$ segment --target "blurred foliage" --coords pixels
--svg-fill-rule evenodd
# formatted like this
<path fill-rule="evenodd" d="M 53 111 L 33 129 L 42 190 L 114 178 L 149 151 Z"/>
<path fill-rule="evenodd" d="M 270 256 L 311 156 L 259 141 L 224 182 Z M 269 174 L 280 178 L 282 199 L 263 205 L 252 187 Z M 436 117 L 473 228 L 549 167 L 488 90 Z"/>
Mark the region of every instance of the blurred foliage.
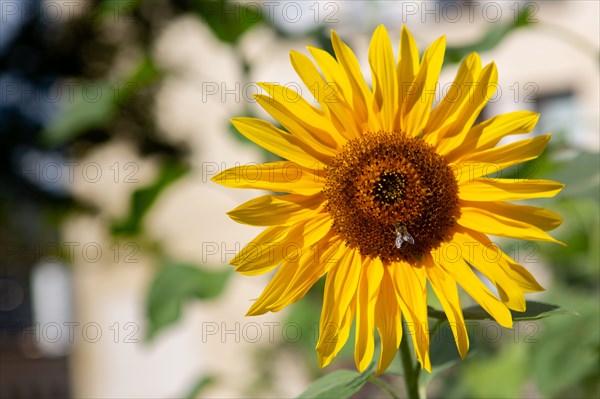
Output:
<path fill-rule="evenodd" d="M 192 299 L 206 300 L 217 297 L 223 291 L 231 271 L 227 269 L 220 271 L 211 271 L 192 265 L 168 262 L 158 272 L 153 281 L 148 294 L 146 308 L 147 316 L 149 323 L 146 336 L 151 339 L 161 330 L 177 321 L 181 315 L 181 308 L 185 301 Z"/>
<path fill-rule="evenodd" d="M 192 399 L 197 398 L 201 394 L 209 387 L 213 385 L 217 382 L 217 378 L 212 375 L 206 375 L 201 377 L 200 377 L 196 383 L 185 397 L 187 399 Z"/>
<path fill-rule="evenodd" d="M 130 212 L 126 219 L 116 223 L 112 227 L 113 234 L 124 234 L 133 235 L 141 233 L 141 223 L 143 217 L 153 204 L 164 189 L 185 174 L 187 169 L 176 160 L 163 164 L 159 175 L 155 181 L 148 186 L 135 190 L 131 198 Z"/>
<path fill-rule="evenodd" d="M 113 117 L 120 107 L 127 103 L 139 88 L 149 85 L 158 78 L 158 72 L 151 59 L 144 59 L 130 77 L 118 82 L 102 81 L 78 82 L 75 88 L 73 97 L 49 122 L 43 131 L 41 142 L 50 147 L 73 141 L 79 135 L 91 130 L 104 128 Z M 93 95 L 87 92 L 92 91 Z"/>

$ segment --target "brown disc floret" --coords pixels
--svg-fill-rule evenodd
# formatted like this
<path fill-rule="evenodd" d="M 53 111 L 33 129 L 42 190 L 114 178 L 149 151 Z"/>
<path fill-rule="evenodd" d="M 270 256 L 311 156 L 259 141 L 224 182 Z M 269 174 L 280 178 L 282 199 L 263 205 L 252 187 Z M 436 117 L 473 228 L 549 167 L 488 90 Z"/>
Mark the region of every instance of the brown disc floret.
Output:
<path fill-rule="evenodd" d="M 458 188 L 456 179 L 445 158 L 435 152 L 434 148 L 419 138 L 406 136 L 403 132 L 380 132 L 368 133 L 361 137 L 348 142 L 328 167 L 323 191 L 327 199 L 327 209 L 334 219 L 333 228 L 344 237 L 348 245 L 356 247 L 366 256 L 380 257 L 384 262 L 403 260 L 411 262 L 438 247 L 440 243 L 448 238 L 459 214 L 458 199 Z M 414 239 L 414 244 L 396 245 L 396 237 L 401 226 Z"/>

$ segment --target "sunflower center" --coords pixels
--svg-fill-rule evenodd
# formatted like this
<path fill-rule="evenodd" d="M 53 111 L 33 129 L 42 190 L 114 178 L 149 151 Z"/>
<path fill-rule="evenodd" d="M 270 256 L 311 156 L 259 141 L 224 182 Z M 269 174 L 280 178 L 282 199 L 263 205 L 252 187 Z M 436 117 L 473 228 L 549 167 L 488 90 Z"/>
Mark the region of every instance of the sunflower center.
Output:
<path fill-rule="evenodd" d="M 376 200 L 382 203 L 392 204 L 402 199 L 405 199 L 405 188 L 407 183 L 407 179 L 405 175 L 401 173 L 391 172 L 386 171 L 380 174 L 374 187 L 372 193 Z"/>
<path fill-rule="evenodd" d="M 435 152 L 434 148 L 418 138 L 408 137 L 403 133 L 379 131 L 375 133 L 367 133 L 363 137 L 349 141 L 328 167 L 324 191 L 327 201 L 327 209 L 334 219 L 333 228 L 346 239 L 348 245 L 356 247 L 366 256 L 380 257 L 384 262 L 403 260 L 409 262 L 418 259 L 424 254 L 439 246 L 442 241 L 448 239 L 459 213 L 458 200 L 458 188 L 455 177 L 444 158 Z"/>

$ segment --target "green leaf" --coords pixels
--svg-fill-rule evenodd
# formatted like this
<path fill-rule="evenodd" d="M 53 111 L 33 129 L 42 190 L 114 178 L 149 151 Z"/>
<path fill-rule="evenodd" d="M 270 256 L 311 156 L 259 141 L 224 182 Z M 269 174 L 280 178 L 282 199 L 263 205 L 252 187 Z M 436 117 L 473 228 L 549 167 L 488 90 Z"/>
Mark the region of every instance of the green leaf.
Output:
<path fill-rule="evenodd" d="M 116 222 L 112 227 L 112 234 L 126 234 L 133 235 L 139 233 L 141 226 L 141 222 L 143 217 L 164 189 L 182 176 L 183 176 L 187 169 L 186 167 L 178 163 L 172 162 L 167 162 L 163 164 L 162 169 L 158 177 L 154 182 L 147 186 L 137 190 L 133 193 L 131 201 L 130 212 L 126 219 Z"/>
<path fill-rule="evenodd" d="M 514 322 L 540 319 L 554 315 L 561 314 L 569 314 L 578 315 L 577 312 L 561 308 L 556 305 L 549 304 L 533 301 L 526 301 L 526 312 L 519 312 L 511 310 L 512 317 Z M 463 313 L 465 320 L 495 320 L 481 307 L 477 305 L 463 309 Z M 428 317 L 446 321 L 446 316 L 444 312 L 428 306 Z"/>
<path fill-rule="evenodd" d="M 430 306 L 428 306 L 428 317 L 431 318 L 442 320 L 447 320 L 447 318 L 444 312 L 440 310 L 434 308 Z"/>
<path fill-rule="evenodd" d="M 533 301 L 527 301 L 527 307 L 525 312 L 521 312 L 511 311 L 513 318 L 514 322 L 520 321 L 535 320 L 545 318 L 554 315 L 563 314 L 567 314 L 578 315 L 578 313 L 571 310 L 561 308 L 556 305 L 549 304 Z"/>
<path fill-rule="evenodd" d="M 345 370 L 339 370 L 324 376 L 316 380 L 302 393 L 298 397 L 298 399 L 321 398 L 348 398 L 360 390 L 367 382 L 369 378 L 373 374 L 375 367 L 375 363 L 372 363 L 362 374 L 355 371 Z"/>
<path fill-rule="evenodd" d="M 182 304 L 189 299 L 210 299 L 218 296 L 223 290 L 230 274 L 230 270 L 218 271 L 211 271 L 187 264 L 168 263 L 156 275 L 151 285 L 146 302 L 146 311 L 149 324 L 147 335 L 149 339 L 153 338 L 159 331 L 175 322 L 180 318 Z"/>

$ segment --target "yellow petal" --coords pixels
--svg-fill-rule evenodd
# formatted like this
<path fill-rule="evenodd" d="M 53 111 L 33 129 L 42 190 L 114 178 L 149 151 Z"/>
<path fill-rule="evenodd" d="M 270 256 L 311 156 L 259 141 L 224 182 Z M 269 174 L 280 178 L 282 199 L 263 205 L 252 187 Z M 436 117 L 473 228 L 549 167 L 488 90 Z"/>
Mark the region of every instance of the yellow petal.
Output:
<path fill-rule="evenodd" d="M 495 163 L 503 165 L 520 163 L 537 157 L 543 152 L 551 137 L 551 133 L 546 135 L 538 136 L 533 138 L 522 140 L 509 144 L 480 151 L 475 151 L 467 155 L 460 158 L 458 162 L 469 161 L 473 161 Z"/>
<path fill-rule="evenodd" d="M 460 225 L 469 229 L 498 236 L 519 238 L 523 240 L 546 241 L 564 245 L 564 244 L 557 240 L 541 229 L 527 223 L 501 216 L 482 208 L 478 208 L 465 206 L 461 206 L 461 215 L 457 222 Z"/>
<path fill-rule="evenodd" d="M 511 279 L 517 283 L 523 290 L 525 292 L 541 292 L 545 290 L 536 280 L 524 267 L 519 264 L 515 262 L 506 254 L 502 254 L 503 258 L 499 264 Z"/>
<path fill-rule="evenodd" d="M 350 305 L 343 315 L 343 316 L 339 325 L 327 324 L 323 330 L 321 330 L 319 338 L 319 346 L 317 347 L 317 351 L 319 362 L 319 366 L 322 368 L 327 366 L 342 348 L 348 339 L 356 311 L 356 305 L 353 292 L 353 299 Z"/>
<path fill-rule="evenodd" d="M 363 372 L 371 362 L 374 351 L 374 331 L 375 307 L 383 274 L 383 266 L 379 258 L 368 259 L 362 269 L 361 275 L 359 280 L 356 298 L 356 331 L 355 350 L 354 355 L 356 366 L 359 372 Z"/>
<path fill-rule="evenodd" d="M 342 317 L 354 297 L 362 268 L 362 259 L 358 251 L 348 248 L 342 241 L 341 246 L 342 254 L 339 261 L 339 264 L 334 266 L 328 274 L 324 294 L 324 302 L 337 304 L 327 311 L 329 312 L 321 314 L 321 325 L 332 323 L 334 325 L 339 326 Z"/>
<path fill-rule="evenodd" d="M 340 250 L 342 241 L 333 231 L 329 231 L 324 237 L 310 247 L 305 248 L 296 264 L 297 269 L 292 279 L 289 283 L 285 291 L 281 294 L 280 298 L 268 307 L 270 311 L 277 312 L 290 304 L 295 302 L 304 296 L 308 290 L 340 260 L 344 252 Z"/>
<path fill-rule="evenodd" d="M 447 152 L 446 159 L 452 161 L 461 157 L 474 151 L 479 151 L 494 147 L 503 137 L 515 134 L 522 134 L 530 132 L 535 126 L 540 115 L 529 111 L 517 111 L 510 113 L 499 115 L 483 122 L 471 128 L 465 136 L 459 146 Z"/>
<path fill-rule="evenodd" d="M 284 256 L 281 244 L 293 229 L 288 226 L 273 226 L 266 229 L 243 248 L 229 263 L 236 266 L 236 271 L 249 275 L 253 275 L 262 274 L 271 270 L 283 260 Z M 296 225 L 302 227 L 301 231 L 303 232 L 303 224 Z"/>
<path fill-rule="evenodd" d="M 460 225 L 473 230 L 498 236 L 511 237 L 527 240 L 546 241 L 565 245 L 552 237 L 544 231 L 532 225 L 516 220 L 507 218 L 481 208 L 461 206 L 461 215 L 457 222 Z"/>
<path fill-rule="evenodd" d="M 286 253 L 284 261 L 264 290 L 248 311 L 246 315 L 259 315 L 273 310 L 274 305 L 281 301 L 283 296 L 290 287 L 296 275 L 301 269 L 315 264 L 313 257 L 315 253 L 314 245 L 327 236 L 330 231 L 330 219 L 327 217 L 319 217 L 307 221 L 304 227 L 303 241 L 297 243 L 296 249 Z"/>
<path fill-rule="evenodd" d="M 347 248 L 337 264 L 332 267 L 327 276 L 323 298 L 323 303 L 320 321 L 320 328 L 319 339 L 316 347 L 321 367 L 326 367 L 337 354 L 347 341 L 352 319 L 347 323 L 348 312 L 352 310 L 351 317 L 354 318 L 354 300 L 362 267 L 361 255 L 357 251 Z"/>
<path fill-rule="evenodd" d="M 267 122 L 259 119 L 242 117 L 232 119 L 232 123 L 240 133 L 250 140 L 269 151 L 283 158 L 301 165 L 308 168 L 323 167 L 327 164 L 330 158 L 321 154 L 314 150 L 300 139 L 279 129 Z"/>
<path fill-rule="evenodd" d="M 296 92 L 288 88 L 277 85 L 261 84 L 261 87 L 268 92 L 270 96 L 262 95 L 258 94 L 254 96 L 258 103 L 276 120 L 292 134 L 298 136 L 306 143 L 321 153 L 331 157 L 336 155 L 339 145 L 333 137 L 339 134 L 329 119 L 322 115 Z"/>
<path fill-rule="evenodd" d="M 494 63 L 491 63 L 482 70 L 479 78 L 475 85 L 471 86 L 468 92 L 468 97 L 455 112 L 458 114 L 454 123 L 445 125 L 440 130 L 438 134 L 439 140 L 436 146 L 437 153 L 444 155 L 461 145 L 480 112 L 491 97 L 495 91 L 498 83 L 498 76 L 497 69 Z"/>
<path fill-rule="evenodd" d="M 233 188 L 242 188 L 268 190 L 278 192 L 286 192 L 307 195 L 311 195 L 316 194 L 322 191 L 325 180 L 325 168 L 317 170 L 306 168 L 296 163 L 286 161 L 261 164 L 249 164 L 237 166 L 226 170 L 213 177 L 211 180 L 216 183 Z"/>
<path fill-rule="evenodd" d="M 324 110 L 329 113 L 332 122 L 338 131 L 345 139 L 349 140 L 359 136 L 361 130 L 357 121 L 354 117 L 351 107 L 339 93 L 334 82 L 326 82 L 310 59 L 305 55 L 295 51 L 291 51 L 290 56 L 292 64 L 295 70 L 304 83 Z"/>
<path fill-rule="evenodd" d="M 400 40 L 400 49 L 397 70 L 399 85 L 399 104 L 403 104 L 407 93 L 411 86 L 418 71 L 420 63 L 418 49 L 414 38 L 408 29 L 403 24 Z"/>
<path fill-rule="evenodd" d="M 352 104 L 353 98 L 352 88 L 349 80 L 344 70 L 330 53 L 324 50 L 310 46 L 307 47 L 328 82 L 333 82 L 337 91 L 342 95 L 347 104 Z"/>
<path fill-rule="evenodd" d="M 448 250 L 445 249 L 448 243 L 441 245 L 441 248 L 433 253 L 434 261 L 442 267 L 476 302 L 501 325 L 508 328 L 512 328 L 512 317 L 510 312 L 506 306 L 493 295 L 477 277 L 468 265 L 460 258 L 455 261 L 451 261 L 445 256 L 439 256 Z"/>
<path fill-rule="evenodd" d="M 431 144 L 436 144 L 439 140 L 438 133 L 445 127 L 453 125 L 458 118 L 459 114 L 458 110 L 468 101 L 472 100 L 472 92 L 474 85 L 478 80 L 482 69 L 480 56 L 476 53 L 471 53 L 462 63 L 451 86 L 445 96 L 440 103 L 432 112 L 428 123 L 424 131 L 427 142 Z"/>
<path fill-rule="evenodd" d="M 415 136 L 421 133 L 428 121 L 442 64 L 446 45 L 445 36 L 434 42 L 424 53 L 422 63 L 414 80 L 407 92 L 402 111 L 401 129 L 409 135 Z"/>
<path fill-rule="evenodd" d="M 429 353 L 429 331 L 428 322 L 427 299 L 426 277 L 424 267 L 420 266 L 413 266 L 404 262 L 400 262 L 390 265 L 390 272 L 395 288 L 397 298 L 407 323 L 408 330 L 411 336 L 417 357 L 423 368 L 430 372 L 431 368 Z"/>
<path fill-rule="evenodd" d="M 520 286 L 505 273 L 503 268 L 499 264 L 502 258 L 502 251 L 495 246 L 491 247 L 487 247 L 473 236 L 465 233 L 459 230 L 453 237 L 453 244 L 458 244 L 463 258 L 473 267 L 478 270 L 491 282 L 496 286 L 503 302 L 510 308 L 521 312 L 525 310 L 526 303 L 524 293 Z"/>
<path fill-rule="evenodd" d="M 547 209 L 537 207 L 513 204 L 508 202 L 488 202 L 462 201 L 463 206 L 474 207 L 484 209 L 499 216 L 509 219 L 520 221 L 537 227 L 545 231 L 553 230 L 561 224 L 563 220 L 561 216 Z"/>
<path fill-rule="evenodd" d="M 546 135 L 520 141 L 499 147 L 489 149 L 479 152 L 475 152 L 464 156 L 455 162 L 450 164 L 456 172 L 458 182 L 465 182 L 486 175 L 496 173 L 510 166 L 536 158 L 543 152 L 551 136 L 551 134 Z"/>
<path fill-rule="evenodd" d="M 392 131 L 394 128 L 394 120 L 398 104 L 398 81 L 394 59 L 394 55 L 388 33 L 384 26 L 380 25 L 375 31 L 372 38 L 369 49 L 369 60 L 372 72 L 374 92 L 374 100 L 376 105 L 376 109 L 381 110 L 381 124 L 384 131 Z"/>
<path fill-rule="evenodd" d="M 384 273 L 382 278 L 380 291 L 375 310 L 375 323 L 381 339 L 381 351 L 376 375 L 383 373 L 389 366 L 397 354 L 402 337 L 402 326 L 401 311 L 396 297 L 393 283 L 387 267 L 384 267 Z"/>
<path fill-rule="evenodd" d="M 439 300 L 446 315 L 454 336 L 458 351 L 462 359 L 465 358 L 469 347 L 469 338 L 467 332 L 459 296 L 455 280 L 441 269 L 433 260 L 430 254 L 426 254 L 424 258 L 424 263 L 428 278 L 435 294 Z"/>
<path fill-rule="evenodd" d="M 523 292 L 540 292 L 545 290 L 525 268 L 514 261 L 484 234 L 476 231 L 459 227 L 457 229 L 472 237 L 477 245 L 480 243 L 484 246 L 481 249 L 485 258 L 494 262 L 507 275 L 509 279 L 517 284 Z M 533 261 L 537 264 L 537 259 Z"/>
<path fill-rule="evenodd" d="M 237 207 L 227 213 L 232 219 L 239 223 L 258 226 L 283 225 L 288 225 L 315 215 L 323 205 L 324 199 L 323 194 L 317 194 L 310 196 L 305 196 L 294 194 L 286 195 L 266 195 L 255 198 Z"/>
<path fill-rule="evenodd" d="M 502 300 L 511 309 L 522 312 L 526 310 L 526 303 L 524 293 L 529 292 L 538 292 L 544 290 L 527 271 L 521 266 L 516 264 L 496 245 L 484 234 L 470 230 L 457 228 L 458 232 L 454 235 L 454 240 L 462 246 L 463 258 L 478 270 L 496 286 Z"/>
<path fill-rule="evenodd" d="M 496 179 L 486 178 L 478 178 L 463 183 L 459 185 L 459 197 L 464 200 L 475 201 L 496 201 L 517 200 L 533 198 L 546 198 L 553 197 L 561 191 L 564 185 L 553 181 L 545 180 Z"/>
<path fill-rule="evenodd" d="M 260 315 L 269 311 L 269 306 L 281 297 L 281 296 L 291 281 L 297 268 L 295 264 L 288 262 L 284 262 L 276 272 L 259 297 L 254 302 L 246 314 L 248 316 Z"/>
<path fill-rule="evenodd" d="M 345 71 L 353 91 L 352 106 L 354 113 L 353 117 L 364 124 L 369 120 L 369 107 L 373 102 L 373 95 L 366 83 L 362 75 L 359 64 L 353 52 L 339 37 L 336 32 L 331 30 L 331 39 L 336 58 Z"/>

